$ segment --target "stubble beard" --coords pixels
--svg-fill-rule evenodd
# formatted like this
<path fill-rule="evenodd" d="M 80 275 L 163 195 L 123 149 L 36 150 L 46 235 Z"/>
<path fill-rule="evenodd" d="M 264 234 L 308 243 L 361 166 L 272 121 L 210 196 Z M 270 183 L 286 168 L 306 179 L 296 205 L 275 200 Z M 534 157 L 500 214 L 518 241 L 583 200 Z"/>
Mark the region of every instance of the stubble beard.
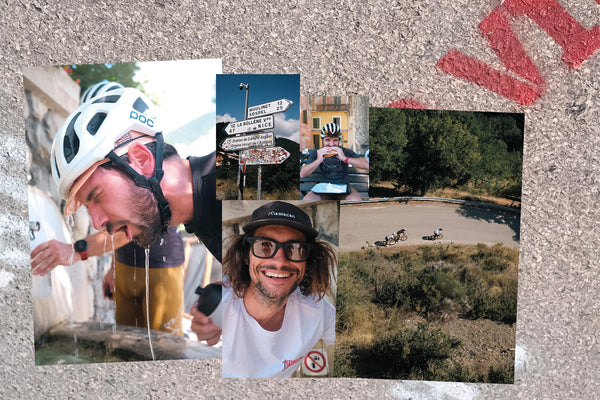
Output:
<path fill-rule="evenodd" d="M 150 190 L 136 186 L 133 182 L 129 188 L 129 192 L 131 216 L 129 220 L 118 221 L 107 224 L 107 230 L 110 232 L 122 225 L 127 225 L 135 228 L 140 232 L 131 238 L 140 246 L 148 249 L 160 236 L 161 229 L 160 218 L 156 199 Z"/>
<path fill-rule="evenodd" d="M 278 306 L 284 303 L 300 284 L 299 278 L 290 288 L 288 292 L 284 294 L 274 294 L 270 293 L 260 280 L 255 283 L 254 286 L 262 301 L 267 305 L 276 305 Z M 256 273 L 261 274 L 261 271 Z M 297 273 L 297 271 L 294 272 Z"/>

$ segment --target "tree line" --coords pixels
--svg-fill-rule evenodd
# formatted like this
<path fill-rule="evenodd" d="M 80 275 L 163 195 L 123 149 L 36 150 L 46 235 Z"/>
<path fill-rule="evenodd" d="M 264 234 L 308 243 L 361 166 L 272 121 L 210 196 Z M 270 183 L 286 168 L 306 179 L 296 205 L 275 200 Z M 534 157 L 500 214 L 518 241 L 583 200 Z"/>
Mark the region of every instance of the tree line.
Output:
<path fill-rule="evenodd" d="M 398 190 L 406 194 L 423 196 L 430 190 L 452 188 L 485 193 L 519 200 L 521 194 L 524 118 L 522 114 L 376 108 L 371 108 L 369 116 L 370 138 L 370 175 L 371 185 L 390 180 Z"/>

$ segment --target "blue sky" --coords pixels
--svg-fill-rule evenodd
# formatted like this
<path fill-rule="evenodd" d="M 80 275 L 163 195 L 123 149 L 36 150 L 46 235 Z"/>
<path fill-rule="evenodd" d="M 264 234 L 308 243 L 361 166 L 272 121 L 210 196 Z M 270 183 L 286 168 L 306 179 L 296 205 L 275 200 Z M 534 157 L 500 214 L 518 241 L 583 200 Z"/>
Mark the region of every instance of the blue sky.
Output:
<path fill-rule="evenodd" d="M 284 137 L 299 143 L 299 111 L 300 75 L 294 75 L 223 74 L 225 75 L 217 75 L 216 94 L 216 122 L 225 122 L 240 121 L 244 119 L 244 112 L 246 89 L 239 90 L 240 83 L 249 84 L 248 107 L 282 99 L 289 99 L 294 103 L 286 112 L 274 114 L 274 127 L 273 131 L 276 137 Z"/>

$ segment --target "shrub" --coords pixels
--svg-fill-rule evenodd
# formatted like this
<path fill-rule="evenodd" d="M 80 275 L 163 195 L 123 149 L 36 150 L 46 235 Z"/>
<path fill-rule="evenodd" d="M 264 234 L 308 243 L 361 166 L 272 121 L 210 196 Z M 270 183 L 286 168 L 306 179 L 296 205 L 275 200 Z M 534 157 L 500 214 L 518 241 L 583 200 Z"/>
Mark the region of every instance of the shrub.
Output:
<path fill-rule="evenodd" d="M 482 379 L 480 380 L 489 383 L 495 383 L 510 384 L 514 383 L 514 368 L 511 364 L 510 366 L 498 367 L 490 366 L 488 371 L 488 375 L 486 379 Z"/>
<path fill-rule="evenodd" d="M 423 379 L 429 379 L 436 369 L 443 366 L 443 362 L 449 358 L 461 344 L 460 340 L 451 337 L 438 330 L 431 329 L 427 324 L 420 324 L 416 330 L 408 329 L 400 330 L 382 335 L 369 346 L 354 349 L 352 356 L 352 368 L 362 377 L 371 377 L 399 379 L 406 379 L 412 376 L 417 376 Z"/>
<path fill-rule="evenodd" d="M 486 287 L 481 286 L 471 289 L 469 295 L 469 299 L 471 310 L 468 315 L 472 319 L 485 318 L 505 323 L 515 323 L 517 312 L 517 285 L 515 281 L 514 284 L 503 288 L 498 292 L 491 289 L 496 286 Z"/>

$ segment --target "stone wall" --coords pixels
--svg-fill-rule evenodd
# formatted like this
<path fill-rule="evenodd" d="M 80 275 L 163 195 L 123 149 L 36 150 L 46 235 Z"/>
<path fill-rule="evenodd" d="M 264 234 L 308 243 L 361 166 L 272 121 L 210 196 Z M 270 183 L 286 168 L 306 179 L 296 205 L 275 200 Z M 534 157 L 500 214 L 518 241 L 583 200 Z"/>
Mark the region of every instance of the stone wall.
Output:
<path fill-rule="evenodd" d="M 67 117 L 79 104 L 80 87 L 67 74 L 63 69 L 55 67 L 24 68 L 23 79 L 26 103 L 24 112 L 27 150 L 28 185 L 37 188 L 61 210 L 65 202 L 60 197 L 51 173 L 50 154 L 54 136 Z M 51 296 L 33 300 L 34 316 L 34 334 L 36 339 L 53 326 L 66 320 L 81 321 L 105 318 L 112 320 L 110 303 L 102 297 L 101 282 L 105 271 L 109 266 L 111 261 L 110 257 L 95 257 L 66 268 L 62 266 L 57 267 L 51 274 L 53 290 Z M 92 230 L 89 215 L 82 207 L 74 216 L 69 228 L 71 239 L 76 240 L 87 236 Z M 45 239 L 52 239 L 53 235 L 49 233 Z M 30 191 L 30 196 L 41 196 Z M 55 226 L 54 233 L 62 227 Z M 51 216 L 45 216 L 48 221 Z"/>
<path fill-rule="evenodd" d="M 350 101 L 350 105 L 349 130 L 353 131 L 355 139 L 353 150 L 360 155 L 364 155 L 368 149 L 369 143 L 369 98 L 365 96 L 351 96 Z"/>

